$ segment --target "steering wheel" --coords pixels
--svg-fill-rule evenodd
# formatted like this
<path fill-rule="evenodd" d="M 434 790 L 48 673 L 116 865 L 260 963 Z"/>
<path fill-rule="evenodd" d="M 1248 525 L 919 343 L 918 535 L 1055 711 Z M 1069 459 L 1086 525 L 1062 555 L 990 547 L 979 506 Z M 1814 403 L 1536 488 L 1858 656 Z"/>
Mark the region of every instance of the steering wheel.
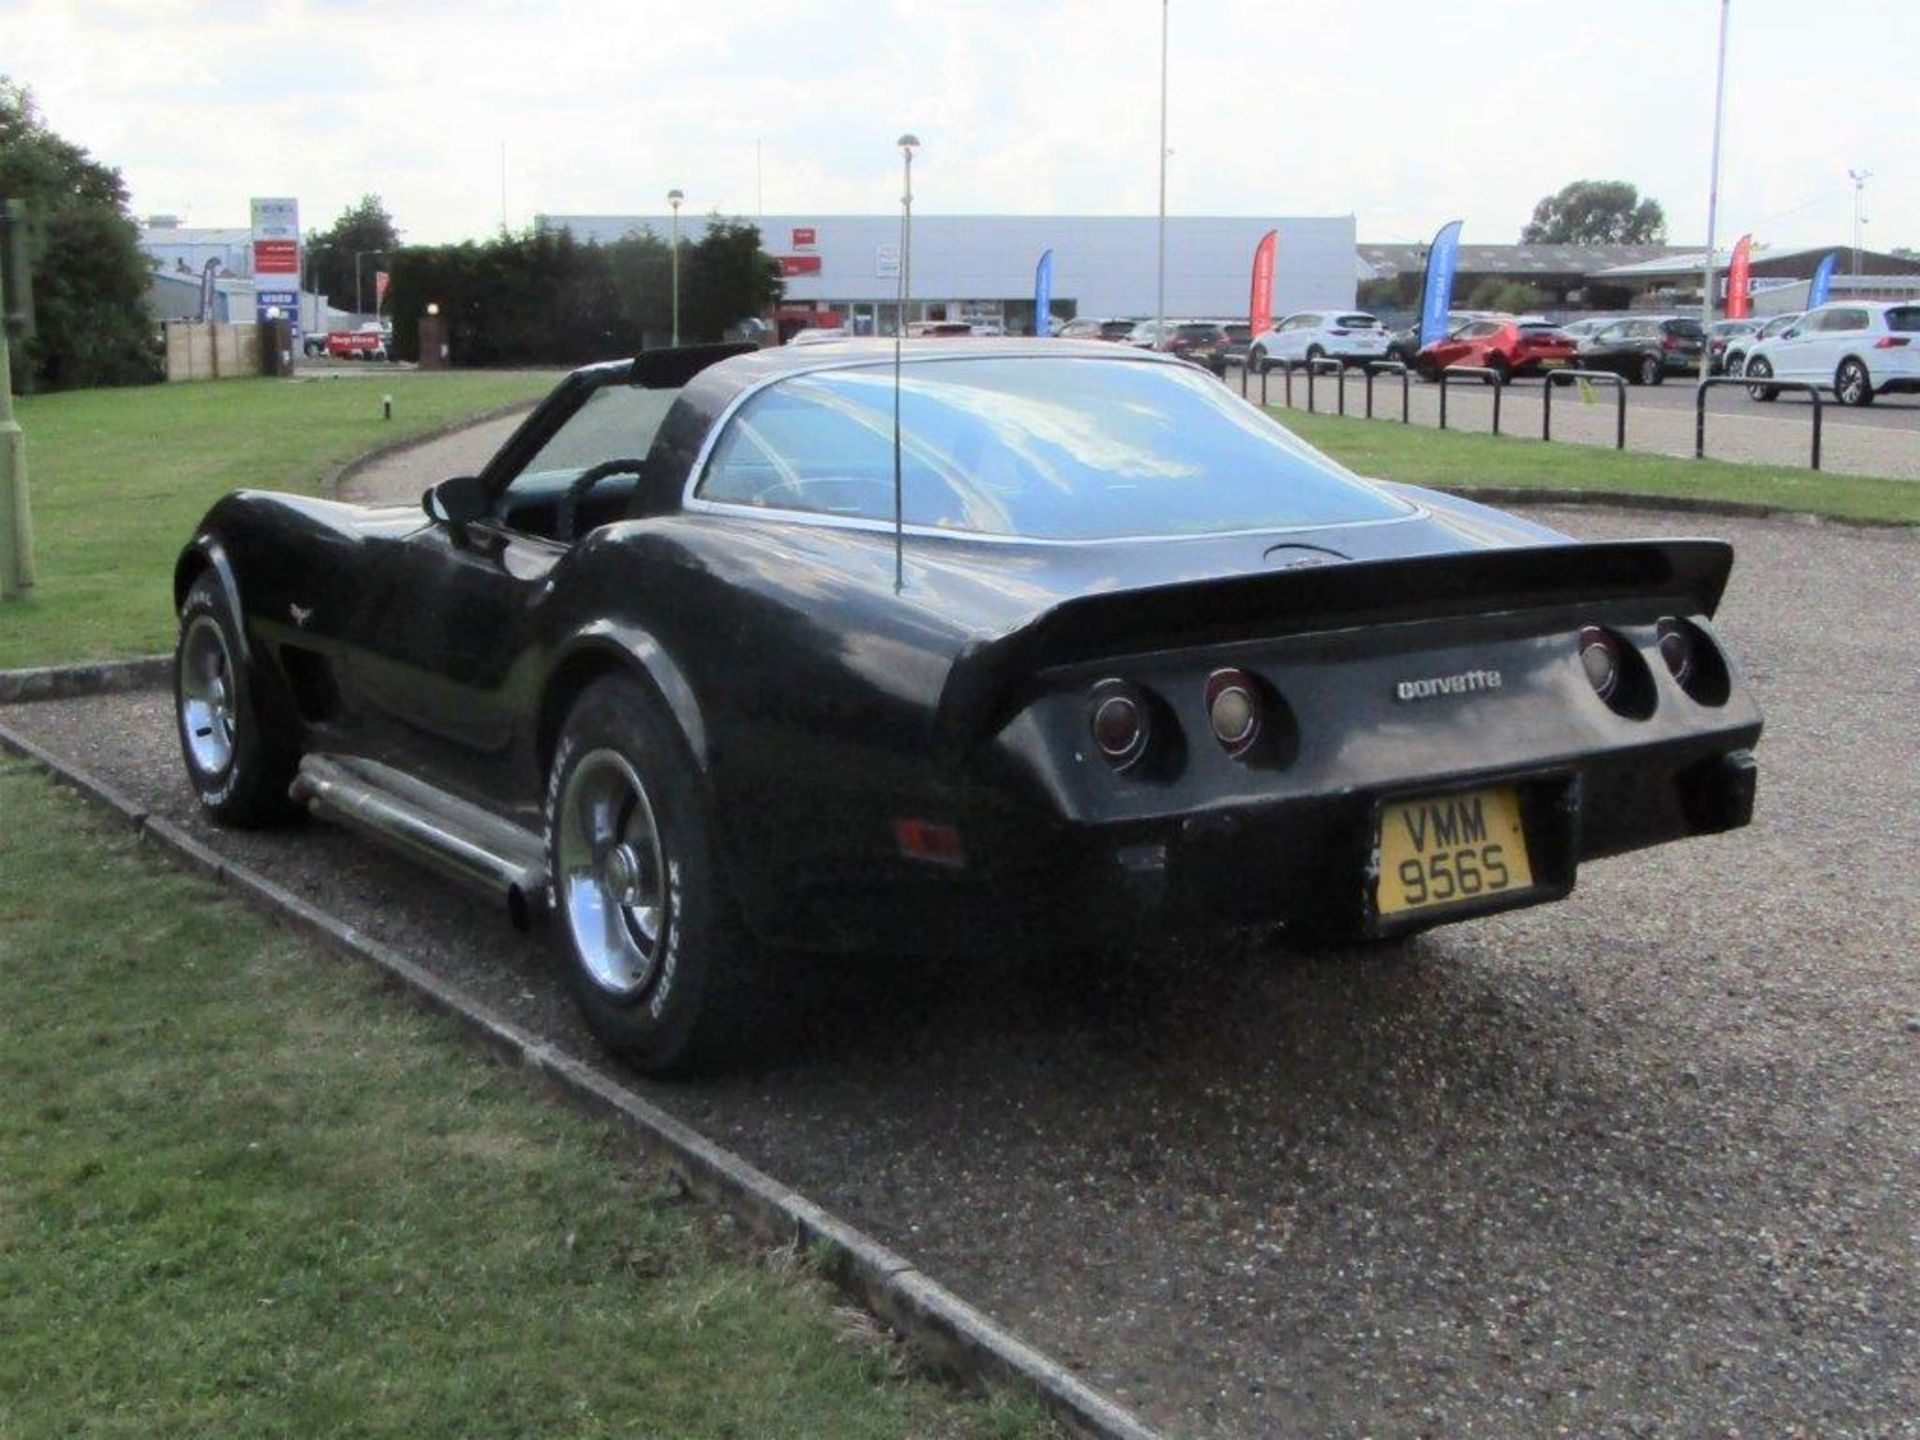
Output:
<path fill-rule="evenodd" d="M 586 469 L 571 483 L 558 505 L 555 525 L 556 537 L 561 543 L 570 544 L 574 541 L 579 508 L 593 488 L 602 480 L 618 474 L 640 475 L 644 468 L 644 461 L 632 458 L 619 458 L 601 462 Z"/>

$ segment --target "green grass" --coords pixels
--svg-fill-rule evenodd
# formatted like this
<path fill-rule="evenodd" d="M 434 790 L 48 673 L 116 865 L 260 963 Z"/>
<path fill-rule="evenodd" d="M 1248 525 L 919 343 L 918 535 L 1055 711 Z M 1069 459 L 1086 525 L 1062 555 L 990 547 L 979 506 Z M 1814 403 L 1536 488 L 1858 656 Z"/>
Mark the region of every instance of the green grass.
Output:
<path fill-rule="evenodd" d="M 0 602 L 0 669 L 165 651 L 172 644 L 170 578 L 173 561 L 207 506 L 226 492 L 243 486 L 312 492 L 332 468 L 369 449 L 492 407 L 538 396 L 551 388 L 554 376 L 524 374 L 401 374 L 292 383 L 265 379 L 78 392 L 21 399 L 15 409 L 26 438 L 39 582 L 24 600 Z M 395 420 L 380 418 L 383 394 L 394 396 Z"/>
<path fill-rule="evenodd" d="M 1052 1433 L 1025 1403 L 965 1399 L 911 1374 L 892 1347 L 850 1321 L 799 1257 L 750 1255 L 637 1161 L 613 1131 L 535 1094 L 522 1074 L 486 1059 L 454 1037 L 451 1023 L 395 1001 L 369 974 L 316 954 L 202 882 L 171 870 L 25 766 L 0 761 L 0 1208 L 0 1434 L 8 1437 L 437 1436 L 1010 1437 Z"/>
<path fill-rule="evenodd" d="M 1269 412 L 1303 438 L 1360 474 L 1455 490 L 1482 487 L 1533 487 L 1741 502 L 1844 519 L 1920 523 L 1920 482 L 1820 473 L 1801 468 L 1683 459 L 1569 443 L 1549 443 L 1512 436 L 1463 433 L 1346 417 L 1312 415 L 1272 406 Z"/>

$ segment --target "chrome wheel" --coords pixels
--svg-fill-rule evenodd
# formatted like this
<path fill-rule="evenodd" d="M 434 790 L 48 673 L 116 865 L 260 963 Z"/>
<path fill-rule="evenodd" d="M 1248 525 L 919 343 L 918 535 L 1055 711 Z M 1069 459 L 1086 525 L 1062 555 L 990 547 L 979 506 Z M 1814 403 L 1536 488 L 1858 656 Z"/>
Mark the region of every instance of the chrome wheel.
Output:
<path fill-rule="evenodd" d="M 658 977 L 668 944 L 672 914 L 665 858 L 655 814 L 645 788 L 631 764 L 614 749 L 598 749 L 581 758 L 567 779 L 556 824 L 556 878 L 572 944 L 584 968 L 600 988 L 627 999 L 645 992 Z"/>
<path fill-rule="evenodd" d="M 234 664 L 223 627 L 211 616 L 203 614 L 193 618 L 181 640 L 179 667 L 179 708 L 182 733 L 195 765 L 207 776 L 221 776 L 231 765 L 235 754 L 237 697 Z"/>

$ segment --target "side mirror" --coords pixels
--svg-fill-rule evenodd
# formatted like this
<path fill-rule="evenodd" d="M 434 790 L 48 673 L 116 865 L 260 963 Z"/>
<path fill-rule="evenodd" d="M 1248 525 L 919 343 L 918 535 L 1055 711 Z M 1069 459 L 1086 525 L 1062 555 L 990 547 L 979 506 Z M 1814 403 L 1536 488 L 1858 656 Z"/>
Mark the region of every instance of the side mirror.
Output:
<path fill-rule="evenodd" d="M 1796 338 L 1801 332 L 1798 326 L 1790 327 L 1783 332 L 1779 338 L 1784 339 L 1789 339 Z"/>
<path fill-rule="evenodd" d="M 457 529 L 484 518 L 488 511 L 489 495 L 480 480 L 473 476 L 455 476 L 427 489 L 422 498 L 424 512 L 433 521 L 446 524 Z"/>

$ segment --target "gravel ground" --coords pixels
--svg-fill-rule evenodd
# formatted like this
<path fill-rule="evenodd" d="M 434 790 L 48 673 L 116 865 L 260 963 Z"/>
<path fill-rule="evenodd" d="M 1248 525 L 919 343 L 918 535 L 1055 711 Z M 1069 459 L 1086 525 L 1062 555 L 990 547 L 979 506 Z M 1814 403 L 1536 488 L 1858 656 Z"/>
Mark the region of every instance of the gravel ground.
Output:
<path fill-rule="evenodd" d="M 1849 410 L 1828 399 L 1823 411 L 1822 468 L 1830 472 L 1920 480 L 1920 395 L 1882 397 L 1866 410 Z M 1753 402 L 1737 386 L 1709 390 L 1706 454 L 1712 458 L 1805 467 L 1810 456 L 1811 418 L 1806 397 L 1784 395 L 1768 406 Z M 1690 458 L 1694 449 L 1696 385 L 1690 378 L 1676 377 L 1657 387 L 1628 387 L 1628 449 Z M 1615 441 L 1616 405 L 1611 388 L 1597 387 L 1594 404 L 1582 404 L 1576 389 L 1559 388 L 1553 400 L 1553 439 L 1612 447 Z M 1543 384 L 1536 380 L 1521 380 L 1503 390 L 1501 432 L 1531 438 L 1540 437 Z M 1492 391 L 1481 384 L 1457 382 L 1449 387 L 1449 427 L 1473 434 L 1491 428 Z M 1415 380 L 1410 391 L 1410 418 L 1414 425 L 1437 426 L 1440 387 Z M 1393 420 L 1400 415 L 1401 395 L 1397 377 L 1376 379 L 1375 414 Z M 1336 413 L 1337 393 L 1334 378 L 1326 375 L 1315 382 L 1315 403 L 1321 413 Z M 1347 378 L 1347 414 L 1364 414 L 1364 381 L 1358 371 Z M 1286 392 L 1281 373 L 1268 376 L 1268 403 L 1282 406 Z M 1294 408 L 1307 408 L 1306 379 L 1303 371 L 1293 377 Z M 1230 371 L 1226 382 L 1238 392 L 1243 386 L 1241 372 Z M 1259 397 L 1258 376 L 1244 381 L 1249 396 Z"/>
<path fill-rule="evenodd" d="M 1920 694 L 1910 642 L 1920 616 L 1920 546 L 1911 535 L 1789 523 L 1704 520 L 1687 528 L 1732 536 L 1742 555 L 1721 624 L 1768 713 L 1759 819 L 1750 830 L 1588 866 L 1569 902 L 1430 933 L 1397 958 L 1292 955 L 1251 937 L 1118 954 L 1069 972 L 1008 953 L 934 971 L 875 958 L 822 972 L 790 1047 L 752 1073 L 686 1085 L 633 1084 L 716 1139 L 865 1228 L 1170 1433 L 1185 1436 L 1920 1436 L 1920 955 L 1915 856 L 1920 854 Z M 216 843 L 589 1056 L 543 949 L 435 880 L 319 825 Z M 160 810 L 194 823 L 162 696 L 147 694 L 15 707 L 5 717 Z M 1583 537 L 1674 531 L 1673 517 L 1545 509 L 1529 512 Z"/>

